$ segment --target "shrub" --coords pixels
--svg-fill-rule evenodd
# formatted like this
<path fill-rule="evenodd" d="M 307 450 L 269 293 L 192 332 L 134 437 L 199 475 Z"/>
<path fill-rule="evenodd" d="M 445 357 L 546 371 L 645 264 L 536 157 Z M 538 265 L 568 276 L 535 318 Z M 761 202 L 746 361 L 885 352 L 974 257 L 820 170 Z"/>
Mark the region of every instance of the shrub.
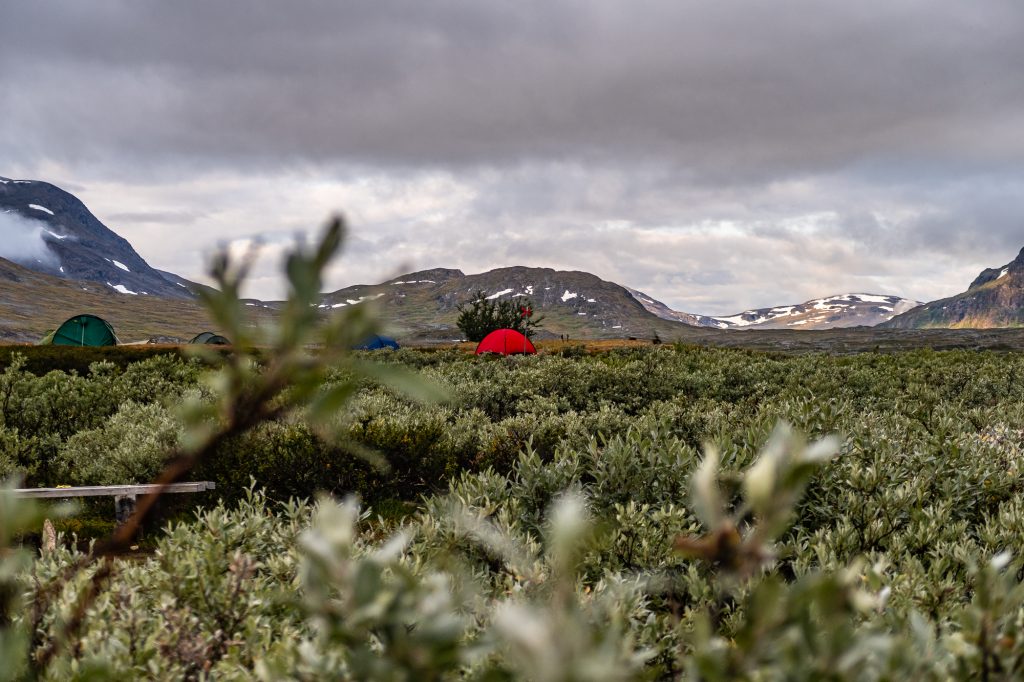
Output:
<path fill-rule="evenodd" d="M 498 329 L 512 329 L 529 337 L 533 336 L 543 317 L 534 318 L 534 305 L 530 299 L 522 297 L 500 300 L 492 300 L 482 291 L 477 291 L 467 304 L 460 304 L 457 309 L 459 314 L 456 323 L 458 327 L 469 341 L 479 342 L 490 333 Z"/>

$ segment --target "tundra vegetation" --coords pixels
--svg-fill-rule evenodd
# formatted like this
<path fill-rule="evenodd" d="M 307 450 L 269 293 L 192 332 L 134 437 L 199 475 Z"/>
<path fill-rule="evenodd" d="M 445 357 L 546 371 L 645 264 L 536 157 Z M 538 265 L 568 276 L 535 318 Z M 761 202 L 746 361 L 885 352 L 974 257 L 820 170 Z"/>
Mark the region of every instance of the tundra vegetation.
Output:
<path fill-rule="evenodd" d="M 84 371 L 32 371 L 17 355 L 0 376 L 0 475 L 32 485 L 124 483 L 188 478 L 216 480 L 221 498 L 149 534 L 158 538 L 151 554 L 123 557 L 135 527 L 87 547 L 60 533 L 55 548 L 40 552 L 31 541 L 44 519 L 66 512 L 0 493 L 0 679 L 442 679 L 627 680 L 636 679 L 767 680 L 1020 679 L 1024 670 L 1024 358 L 1016 354 L 964 352 L 793 356 L 676 346 L 483 360 L 454 350 L 348 353 L 344 349 L 374 330 L 372 308 L 354 307 L 321 326 L 314 309 L 321 271 L 341 240 L 335 224 L 320 245 L 297 250 L 287 266 L 292 289 L 285 325 L 271 332 L 258 356 L 246 350 L 257 338 L 239 320 L 238 288 L 246 269 L 222 259 L 216 269 L 223 293 L 209 296 L 210 311 L 239 346 L 231 355 L 200 348 L 196 358 L 161 355 L 125 364 L 99 360 Z"/>

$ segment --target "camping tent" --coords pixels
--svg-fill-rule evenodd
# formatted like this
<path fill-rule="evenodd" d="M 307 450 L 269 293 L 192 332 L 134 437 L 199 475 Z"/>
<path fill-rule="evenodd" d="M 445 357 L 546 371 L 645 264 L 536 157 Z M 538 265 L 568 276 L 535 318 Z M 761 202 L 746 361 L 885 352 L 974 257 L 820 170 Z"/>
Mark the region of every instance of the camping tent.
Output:
<path fill-rule="evenodd" d="M 230 341 L 225 337 L 212 332 L 206 331 L 193 338 L 189 343 L 194 344 L 230 345 Z"/>
<path fill-rule="evenodd" d="M 102 319 L 93 315 L 85 314 L 70 318 L 53 332 L 42 339 L 40 345 L 97 346 L 103 346 L 118 345 L 118 340 L 113 329 L 109 323 Z"/>
<path fill-rule="evenodd" d="M 366 340 L 361 344 L 354 347 L 355 350 L 379 350 L 389 348 L 396 350 L 401 346 L 392 338 L 378 335 L 373 335 Z"/>
<path fill-rule="evenodd" d="M 475 351 L 477 355 L 485 353 L 495 353 L 503 355 L 524 354 L 535 354 L 536 350 L 532 343 L 523 334 L 511 329 L 499 329 L 488 334 L 478 345 Z"/>

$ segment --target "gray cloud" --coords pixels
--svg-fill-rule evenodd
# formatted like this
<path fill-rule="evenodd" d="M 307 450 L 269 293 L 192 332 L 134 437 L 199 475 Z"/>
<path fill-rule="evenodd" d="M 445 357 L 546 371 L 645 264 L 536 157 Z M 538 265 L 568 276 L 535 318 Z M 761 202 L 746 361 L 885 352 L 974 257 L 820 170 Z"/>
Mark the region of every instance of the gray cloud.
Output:
<path fill-rule="evenodd" d="M 929 159 L 970 154 L 992 160 L 1016 158 L 1024 146 L 1018 131 L 1021 124 L 1024 10 L 1015 0 L 971 4 L 914 0 L 824 4 L 807 0 L 731 3 L 579 0 L 560 2 L 403 2 L 293 3 L 286 8 L 275 2 L 163 3 L 99 2 L 99 6 L 49 2 L 21 3 L 6 8 L 0 55 L 4 76 L 16 93 L 8 123 L 30 134 L 15 145 L 57 154 L 88 154 L 118 146 L 123 153 L 222 163 L 228 160 L 339 159 L 400 164 L 504 163 L 521 159 L 592 155 L 608 158 L 667 158 L 697 179 L 731 180 L 816 171 L 885 154 Z M 49 128 L 64 132 L 62 151 L 47 149 Z"/>
<path fill-rule="evenodd" d="M 10 166 L 2 174 L 73 180 L 87 204 L 158 266 L 199 277 L 201 257 L 217 244 L 268 233 L 273 239 L 316 225 L 332 210 L 346 209 L 356 228 L 349 259 L 333 276 L 335 286 L 392 275 L 402 266 L 457 266 L 469 270 L 519 263 L 583 269 L 640 288 L 684 310 L 723 313 L 858 288 L 929 299 L 961 290 L 979 268 L 1006 262 L 1024 245 L 1024 78 L 1024 6 L 1017 0 L 867 0 L 855 3 L 665 0 L 523 0 L 480 3 L 440 0 L 180 3 L 42 0 L 4 6 L 0 32 L 0 155 Z M 275 295 L 269 260 L 254 294 Z"/>

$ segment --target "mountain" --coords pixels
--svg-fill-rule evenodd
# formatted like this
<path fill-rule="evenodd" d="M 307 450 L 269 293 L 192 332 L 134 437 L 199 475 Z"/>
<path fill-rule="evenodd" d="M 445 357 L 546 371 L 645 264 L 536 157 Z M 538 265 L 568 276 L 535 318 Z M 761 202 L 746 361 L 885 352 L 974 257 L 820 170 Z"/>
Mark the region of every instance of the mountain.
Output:
<path fill-rule="evenodd" d="M 535 314 L 545 316 L 538 338 L 567 335 L 571 338 L 619 338 L 633 336 L 639 338 L 676 338 L 683 331 L 693 327 L 678 320 L 664 319 L 648 311 L 626 287 L 600 279 L 591 273 L 516 266 L 501 268 L 478 274 L 467 275 L 458 270 L 434 269 L 405 274 L 380 284 L 352 286 L 324 295 L 321 309 L 333 309 L 373 301 L 395 334 L 408 338 L 433 339 L 458 339 L 462 333 L 456 328 L 457 306 L 470 300 L 477 291 L 481 291 L 489 298 L 529 298 L 534 304 Z"/>
<path fill-rule="evenodd" d="M 966 292 L 947 298 L 934 301 L 894 318 L 883 326 L 901 329 L 930 328 L 987 328 L 1024 326 L 1024 248 L 1016 258 L 1005 266 L 985 269 L 971 284 Z"/>
<path fill-rule="evenodd" d="M 31 270 L 59 278 L 100 284 L 123 296 L 158 296 L 168 298 L 193 298 L 187 285 L 169 278 L 148 265 L 127 241 L 102 224 L 77 197 L 47 182 L 8 179 L 0 177 L 0 223 L 6 244 L 0 244 L 0 256 L 15 262 Z"/>
<path fill-rule="evenodd" d="M 810 300 L 800 304 L 750 310 L 727 317 L 712 317 L 676 311 L 640 292 L 630 289 L 631 293 L 650 312 L 664 319 L 679 321 L 695 326 L 722 329 L 754 328 L 763 329 L 791 329 L 806 330 L 844 328 L 859 326 L 875 326 L 921 304 L 896 296 L 869 294 L 845 294 Z"/>
<path fill-rule="evenodd" d="M 788 329 L 829 329 L 862 326 L 876 326 L 922 304 L 898 296 L 859 293 L 837 295 L 812 300 L 799 304 L 751 310 L 731 316 L 713 319 L 729 324 L 731 328 Z"/>
<path fill-rule="evenodd" d="M 0 178 L 0 319 L 0 338 L 33 340 L 75 313 L 91 311 L 111 321 L 124 341 L 158 335 L 189 337 L 206 325 L 205 316 L 193 299 L 202 286 L 171 273 L 152 268 L 127 241 L 101 223 L 78 198 L 48 182 Z M 545 320 L 540 336 L 567 335 L 572 338 L 675 337 L 685 325 L 650 314 L 625 288 L 584 272 L 563 272 L 541 268 L 509 267 L 469 276 L 458 270 L 440 268 L 412 273 L 375 285 L 354 286 L 324 295 L 320 308 L 325 312 L 373 300 L 394 332 L 407 339 L 455 339 L 462 336 L 455 324 L 458 305 L 467 302 L 478 289 L 493 297 L 529 297 Z M 245 305 L 255 317 L 274 314 L 280 303 L 246 300 Z"/>
<path fill-rule="evenodd" d="M 0 342 L 34 342 L 72 316 L 81 313 L 93 313 L 109 321 L 122 342 L 144 341 L 153 336 L 168 336 L 188 340 L 200 332 L 211 328 L 211 321 L 202 306 L 191 298 L 162 298 L 154 296 L 134 296 L 121 294 L 105 284 L 75 281 L 36 271 L 0 258 Z M 253 316 L 266 315 L 265 310 L 254 310 L 249 312 Z"/>
<path fill-rule="evenodd" d="M 531 298 L 537 313 L 545 317 L 539 337 L 693 339 L 696 335 L 740 328 L 810 330 L 875 325 L 892 319 L 887 327 L 1020 325 L 1024 320 L 1024 251 L 1009 265 L 984 271 L 965 294 L 917 308 L 918 304 L 893 295 L 843 294 L 792 305 L 747 311 L 726 317 L 713 317 L 677 311 L 643 293 L 580 271 L 558 271 L 548 268 L 508 267 L 470 275 L 454 269 L 438 268 L 403 275 L 379 284 L 353 286 L 325 294 L 319 307 L 325 312 L 373 300 L 393 333 L 406 340 L 450 340 L 462 337 L 456 326 L 457 308 L 481 290 L 490 298 Z M 126 340 L 156 335 L 188 336 L 204 325 L 205 316 L 194 301 L 195 292 L 205 287 L 175 275 L 151 268 L 126 240 L 107 228 L 73 195 L 47 182 L 0 179 L 0 338 L 33 339 L 74 313 L 90 311 L 112 319 Z M 279 303 L 249 300 L 245 303 L 255 317 L 274 314 Z"/>
<path fill-rule="evenodd" d="M 678 311 L 674 310 L 660 301 L 654 299 L 643 292 L 627 287 L 631 295 L 649 312 L 663 319 L 681 322 L 692 326 L 724 329 L 731 328 L 731 324 L 712 317 Z"/>

